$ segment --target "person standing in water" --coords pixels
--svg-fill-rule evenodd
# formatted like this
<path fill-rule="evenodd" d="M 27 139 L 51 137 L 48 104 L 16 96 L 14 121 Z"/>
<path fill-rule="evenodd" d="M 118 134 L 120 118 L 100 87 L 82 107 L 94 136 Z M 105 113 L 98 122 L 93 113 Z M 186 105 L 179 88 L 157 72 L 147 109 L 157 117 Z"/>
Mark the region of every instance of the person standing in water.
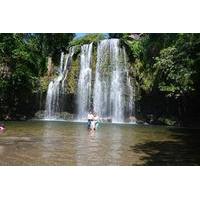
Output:
<path fill-rule="evenodd" d="M 0 126 L 0 131 L 4 131 L 5 130 L 5 126 L 6 125 L 2 124 Z"/>
<path fill-rule="evenodd" d="M 95 129 L 94 129 L 95 131 L 98 127 L 99 123 L 99 117 L 96 112 L 95 114 L 94 112 L 94 116 L 93 119 L 95 123 L 95 127 L 94 125 Z"/>
<path fill-rule="evenodd" d="M 94 131 L 97 129 L 98 125 L 99 118 L 97 114 L 95 112 L 93 116 L 93 121 L 91 123 L 91 129 Z"/>
<path fill-rule="evenodd" d="M 94 117 L 91 111 L 88 113 L 88 129 L 91 129 L 91 124 L 93 120 L 93 116 Z"/>

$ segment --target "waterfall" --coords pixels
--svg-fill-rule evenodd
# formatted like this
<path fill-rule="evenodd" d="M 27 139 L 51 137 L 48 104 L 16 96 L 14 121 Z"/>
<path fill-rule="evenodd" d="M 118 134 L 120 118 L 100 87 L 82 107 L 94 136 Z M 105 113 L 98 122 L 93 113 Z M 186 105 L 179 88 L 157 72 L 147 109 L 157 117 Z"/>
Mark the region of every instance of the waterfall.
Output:
<path fill-rule="evenodd" d="M 97 60 L 95 78 L 94 88 L 93 97 L 93 107 L 96 113 L 98 113 L 99 116 L 103 117 L 107 117 L 111 115 L 111 111 L 109 109 L 110 107 L 108 99 L 109 99 L 109 90 L 110 92 L 109 86 L 110 88 L 109 74 L 110 72 L 108 66 L 107 68 L 109 57 L 108 59 L 109 53 L 109 43 L 106 41 L 108 40 L 103 40 L 98 44 L 97 53 Z"/>
<path fill-rule="evenodd" d="M 126 58 L 127 56 L 124 48 L 120 48 L 120 44 L 118 39 L 111 39 L 105 40 L 99 42 L 97 49 L 97 59 L 95 79 L 93 95 L 93 104 L 94 110 L 99 116 L 104 118 L 108 118 L 112 120 L 112 122 L 124 122 L 126 117 L 127 118 L 134 114 L 133 113 L 134 104 L 133 99 L 133 89 L 130 78 L 128 72 L 128 63 Z"/>
<path fill-rule="evenodd" d="M 79 120 L 83 119 L 87 117 L 88 110 L 90 109 L 91 101 L 91 94 L 92 76 L 91 62 L 92 56 L 92 42 L 91 44 L 87 45 L 89 44 L 84 45 L 81 47 L 80 64 L 80 72 L 78 82 L 77 100 L 78 110 L 78 118 Z"/>
<path fill-rule="evenodd" d="M 90 109 L 95 111 L 99 116 L 101 118 L 105 120 L 110 120 L 113 122 L 118 123 L 129 121 L 134 118 L 135 107 L 134 102 L 134 86 L 133 81 L 130 76 L 130 68 L 126 53 L 125 48 L 120 45 L 120 39 L 105 39 L 97 43 L 97 56 L 93 56 L 93 44 L 86 44 L 81 46 L 80 51 L 80 62 L 79 73 L 77 83 L 76 99 L 77 107 L 77 120 L 85 120 Z M 45 119 L 56 119 L 60 118 L 60 114 L 63 110 L 64 101 L 64 97 L 66 86 L 67 77 L 75 47 L 71 47 L 68 54 L 64 55 L 64 53 L 61 54 L 60 64 L 58 76 L 50 82 L 47 93 L 46 102 Z M 96 60 L 96 66 L 93 66 L 92 59 Z"/>
<path fill-rule="evenodd" d="M 48 89 L 47 92 L 45 110 L 45 119 L 56 119 L 60 118 L 60 113 L 62 110 L 62 106 L 63 102 L 62 102 L 65 91 L 65 83 L 68 71 L 71 64 L 71 60 L 74 53 L 74 48 L 70 48 L 69 53 L 69 54 L 64 55 L 64 53 L 61 53 L 60 64 L 59 70 L 58 71 L 59 75 L 49 83 Z"/>
<path fill-rule="evenodd" d="M 123 97 L 123 89 L 124 85 L 122 81 L 123 81 L 123 71 L 125 68 L 124 64 L 121 60 L 120 62 L 121 56 L 120 58 L 121 54 L 119 46 L 119 40 L 115 39 L 109 41 L 110 45 L 110 65 L 112 69 L 111 78 L 110 98 L 110 102 L 112 114 L 112 121 L 115 122 L 123 122 L 124 120 L 124 102 L 125 104 Z"/>

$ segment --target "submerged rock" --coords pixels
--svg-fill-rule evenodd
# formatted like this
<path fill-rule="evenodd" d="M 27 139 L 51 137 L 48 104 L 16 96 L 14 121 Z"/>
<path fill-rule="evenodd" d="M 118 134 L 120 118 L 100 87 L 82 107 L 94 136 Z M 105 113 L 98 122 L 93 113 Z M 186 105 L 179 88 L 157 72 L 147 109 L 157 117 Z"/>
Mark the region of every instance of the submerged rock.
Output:
<path fill-rule="evenodd" d="M 59 116 L 58 120 L 59 119 L 68 120 L 73 120 L 74 118 L 74 114 L 73 114 L 66 112 L 63 112 L 59 113 L 55 113 L 55 116 Z M 44 110 L 39 110 L 41 111 L 36 112 L 34 118 L 35 119 L 45 119 L 45 115 L 46 117 L 45 112 Z"/>

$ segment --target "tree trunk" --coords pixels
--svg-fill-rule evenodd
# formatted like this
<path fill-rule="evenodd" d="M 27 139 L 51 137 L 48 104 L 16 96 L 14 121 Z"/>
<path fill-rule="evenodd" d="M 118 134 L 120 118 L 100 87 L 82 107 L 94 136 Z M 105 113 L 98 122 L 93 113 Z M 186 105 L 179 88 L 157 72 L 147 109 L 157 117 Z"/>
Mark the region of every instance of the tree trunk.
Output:
<path fill-rule="evenodd" d="M 181 125 L 181 124 L 182 118 L 181 120 L 182 114 L 181 103 L 181 99 L 178 99 L 178 122 L 180 127 Z"/>
<path fill-rule="evenodd" d="M 48 60 L 47 64 L 48 74 L 47 72 L 48 76 L 51 76 L 53 72 L 53 68 L 52 57 L 50 56 L 48 56 Z"/>

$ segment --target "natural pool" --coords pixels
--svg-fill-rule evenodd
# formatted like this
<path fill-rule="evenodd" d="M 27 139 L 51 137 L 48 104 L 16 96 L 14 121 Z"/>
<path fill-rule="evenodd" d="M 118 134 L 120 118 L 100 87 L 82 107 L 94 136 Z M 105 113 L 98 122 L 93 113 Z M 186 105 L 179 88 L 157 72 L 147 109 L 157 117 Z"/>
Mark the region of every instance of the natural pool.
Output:
<path fill-rule="evenodd" d="M 86 123 L 80 123 L 60 121 L 27 121 L 25 122 L 6 122 L 6 131 L 0 134 L 0 165 L 82 165 L 88 166 L 95 165 L 112 165 L 116 166 L 145 165 L 200 165 L 200 130 L 158 126 L 145 126 L 126 124 L 101 124 L 99 129 L 94 134 L 90 134 L 86 128 Z"/>

